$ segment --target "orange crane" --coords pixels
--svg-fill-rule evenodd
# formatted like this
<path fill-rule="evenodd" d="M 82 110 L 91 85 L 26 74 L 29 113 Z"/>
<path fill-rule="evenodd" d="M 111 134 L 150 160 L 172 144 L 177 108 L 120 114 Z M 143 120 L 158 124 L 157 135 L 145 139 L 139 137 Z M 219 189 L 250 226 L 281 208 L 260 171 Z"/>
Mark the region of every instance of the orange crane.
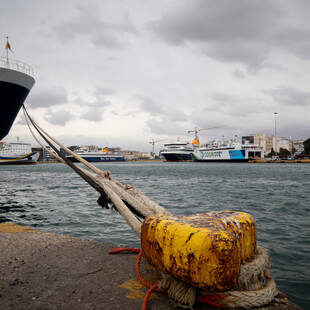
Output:
<path fill-rule="evenodd" d="M 200 145 L 199 137 L 198 136 L 198 132 L 205 130 L 210 130 L 212 129 L 226 127 L 224 126 L 216 126 L 214 127 L 199 129 L 198 130 L 196 126 L 194 130 L 189 130 L 188 133 L 194 132 L 195 133 L 195 137 L 193 141 L 192 140 L 192 144 L 199 145 Z"/>

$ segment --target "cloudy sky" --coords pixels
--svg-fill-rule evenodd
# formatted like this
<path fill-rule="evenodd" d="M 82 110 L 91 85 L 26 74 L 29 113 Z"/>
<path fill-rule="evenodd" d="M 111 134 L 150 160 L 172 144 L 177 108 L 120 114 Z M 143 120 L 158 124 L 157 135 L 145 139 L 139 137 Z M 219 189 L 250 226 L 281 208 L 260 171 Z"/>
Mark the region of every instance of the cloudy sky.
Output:
<path fill-rule="evenodd" d="M 94 144 L 100 146 L 119 146 L 125 149 L 151 151 L 151 140 L 173 140 L 179 137 L 189 141 L 194 137 L 187 130 L 225 126 L 220 128 L 200 131 L 200 139 L 202 143 L 215 138 L 219 139 L 256 133 L 275 134 L 275 112 L 277 112 L 277 135 L 301 139 L 310 138 L 310 1 L 302 0 L 102 0 L 85 1 L 0 0 L 0 38 L 2 57 L 7 35 L 13 51 L 9 57 L 25 62 L 34 68 L 36 83 L 25 103 L 31 116 L 47 131 L 66 145 Z M 7 139 L 13 141 L 17 135 L 26 141 L 33 142 L 20 112 Z M 164 142 L 159 142 L 154 146 L 157 152 Z"/>

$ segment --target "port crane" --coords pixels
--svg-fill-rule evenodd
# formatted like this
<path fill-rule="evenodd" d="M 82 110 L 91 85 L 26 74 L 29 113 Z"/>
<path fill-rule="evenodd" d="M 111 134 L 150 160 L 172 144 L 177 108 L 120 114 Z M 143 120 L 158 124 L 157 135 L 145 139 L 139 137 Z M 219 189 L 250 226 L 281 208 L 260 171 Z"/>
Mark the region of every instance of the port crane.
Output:
<path fill-rule="evenodd" d="M 197 144 L 197 145 L 201 144 L 199 142 L 198 132 L 205 130 L 209 130 L 219 128 L 226 127 L 224 126 L 217 126 L 208 128 L 197 129 L 197 127 L 194 128 L 196 129 L 190 130 L 187 132 L 190 133 L 194 132 L 195 133 L 195 137 L 193 143 L 193 144 Z"/>
<path fill-rule="evenodd" d="M 152 144 L 152 155 L 156 154 L 154 152 L 154 147 L 155 143 L 166 141 L 167 139 L 160 140 L 156 140 L 156 142 L 153 138 L 152 141 L 148 142 L 151 144 Z"/>

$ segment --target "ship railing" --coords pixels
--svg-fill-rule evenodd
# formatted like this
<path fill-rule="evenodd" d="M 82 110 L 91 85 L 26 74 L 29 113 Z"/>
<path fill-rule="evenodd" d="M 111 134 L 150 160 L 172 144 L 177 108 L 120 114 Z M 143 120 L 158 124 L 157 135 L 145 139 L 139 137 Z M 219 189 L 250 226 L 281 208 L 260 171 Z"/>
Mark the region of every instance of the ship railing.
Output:
<path fill-rule="evenodd" d="M 25 63 L 19 61 L 14 59 L 3 57 L 0 56 L 0 67 L 17 71 L 24 73 L 33 77 L 34 77 L 34 69 L 30 66 Z"/>

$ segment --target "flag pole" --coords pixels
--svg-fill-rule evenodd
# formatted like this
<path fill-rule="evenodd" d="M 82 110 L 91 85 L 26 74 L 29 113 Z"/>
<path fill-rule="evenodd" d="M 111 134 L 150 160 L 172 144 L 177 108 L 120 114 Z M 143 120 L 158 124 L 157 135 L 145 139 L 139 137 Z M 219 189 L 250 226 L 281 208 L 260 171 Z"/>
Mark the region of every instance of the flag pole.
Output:
<path fill-rule="evenodd" d="M 9 67 L 8 51 L 9 47 L 8 36 L 6 37 L 7 39 L 7 41 L 5 49 L 6 49 L 6 66 Z"/>

